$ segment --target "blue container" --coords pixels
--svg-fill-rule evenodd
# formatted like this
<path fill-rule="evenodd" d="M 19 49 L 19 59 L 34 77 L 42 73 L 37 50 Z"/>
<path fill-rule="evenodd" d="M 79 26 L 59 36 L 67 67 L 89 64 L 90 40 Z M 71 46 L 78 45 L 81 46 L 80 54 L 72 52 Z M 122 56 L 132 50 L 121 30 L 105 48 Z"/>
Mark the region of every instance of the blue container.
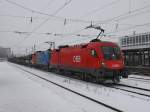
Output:
<path fill-rule="evenodd" d="M 50 58 L 50 54 L 49 50 L 45 50 L 47 51 L 42 51 L 41 56 L 41 64 L 44 65 L 48 65 L 49 63 Z"/>
<path fill-rule="evenodd" d="M 51 57 L 50 54 L 50 50 L 45 50 L 47 51 L 37 51 L 36 54 L 36 65 L 40 65 L 45 66 L 49 65 L 50 57 Z"/>

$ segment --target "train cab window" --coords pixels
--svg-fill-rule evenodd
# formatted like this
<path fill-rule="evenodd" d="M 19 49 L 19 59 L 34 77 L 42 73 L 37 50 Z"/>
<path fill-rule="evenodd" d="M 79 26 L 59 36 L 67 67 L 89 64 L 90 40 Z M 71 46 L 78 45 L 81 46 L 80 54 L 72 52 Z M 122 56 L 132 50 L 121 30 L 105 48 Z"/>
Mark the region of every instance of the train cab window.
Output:
<path fill-rule="evenodd" d="M 92 49 L 91 52 L 91 54 L 93 57 L 97 57 L 98 56 L 96 50 Z"/>
<path fill-rule="evenodd" d="M 116 60 L 121 58 L 121 53 L 119 48 L 118 47 L 104 46 L 103 45 L 102 50 L 104 55 L 104 59 L 109 60 Z"/>

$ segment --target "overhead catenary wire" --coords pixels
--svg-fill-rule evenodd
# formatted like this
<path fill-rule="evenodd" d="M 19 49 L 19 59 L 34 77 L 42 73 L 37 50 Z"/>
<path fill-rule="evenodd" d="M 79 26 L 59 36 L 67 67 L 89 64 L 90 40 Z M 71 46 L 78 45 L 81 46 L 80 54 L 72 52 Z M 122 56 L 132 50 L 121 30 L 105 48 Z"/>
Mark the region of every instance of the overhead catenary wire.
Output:
<path fill-rule="evenodd" d="M 111 34 L 115 33 L 129 30 L 134 28 L 146 26 L 150 26 L 150 22 L 142 24 L 133 25 L 129 27 L 125 28 L 119 30 L 106 33 L 107 36 L 107 34 Z"/>
<path fill-rule="evenodd" d="M 126 19 L 131 17 L 136 16 L 141 14 L 150 13 L 150 10 L 142 11 L 144 12 L 138 12 L 148 8 L 150 8 L 150 5 L 146 5 L 146 6 L 132 10 L 132 11 L 129 12 L 131 13 L 127 12 L 122 14 L 114 17 L 106 20 L 100 21 L 94 25 L 105 24 L 107 24 L 112 21 L 117 21 Z M 78 29 L 77 31 L 81 31 L 84 29 L 80 28 L 82 29 Z M 76 32 L 76 31 L 75 30 L 75 32 Z"/>
<path fill-rule="evenodd" d="M 73 0 L 69 0 L 69 1 L 64 3 L 64 4 L 53 13 L 51 15 L 55 16 L 58 12 L 59 12 Z M 48 21 L 50 21 L 48 20 L 52 17 L 49 17 L 42 22 L 36 27 L 32 30 L 32 32 L 36 31 L 38 29 L 42 26 Z"/>
<path fill-rule="evenodd" d="M 21 18 L 28 19 L 32 17 L 28 16 L 24 16 L 14 15 L 0 15 L 0 17 L 4 17 L 17 18 Z"/>
<path fill-rule="evenodd" d="M 10 0 L 4 0 L 7 1 L 9 3 L 10 3 L 24 9 L 29 11 L 32 12 L 43 15 L 52 17 L 60 20 L 63 21 L 66 19 L 68 20 L 66 21 L 78 22 L 89 23 L 92 21 L 85 20 L 75 19 L 63 17 L 56 16 L 42 12 L 35 10 L 32 9 L 19 4 Z M 120 15 L 106 20 L 100 21 L 93 21 L 93 23 L 95 23 L 99 24 L 100 22 L 100 24 L 112 21 L 114 21 L 118 18 L 123 16 L 131 14 L 144 9 L 146 8 L 150 8 L 150 5 L 148 5 L 141 8 L 138 8 L 134 10 L 130 11 L 130 13 L 128 12 L 125 13 Z"/>
<path fill-rule="evenodd" d="M 131 11 L 130 9 L 130 13 L 128 12 L 125 13 L 118 16 L 114 17 L 113 18 L 102 21 L 101 22 L 99 21 L 101 23 L 97 23 L 96 25 L 103 24 L 107 24 L 112 21 L 116 21 L 126 19 L 130 17 L 136 16 L 140 14 L 150 13 L 150 10 L 146 11 L 148 10 L 142 12 L 138 12 L 145 9 L 150 8 L 150 5 L 146 5 L 146 6 L 139 8 L 136 9 Z M 80 32 L 86 29 L 82 28 L 80 29 L 79 29 L 73 32 Z M 136 13 L 134 14 L 131 13 Z"/>
<path fill-rule="evenodd" d="M 104 5 L 97 8 L 85 14 L 84 13 L 82 17 L 86 17 L 94 14 L 101 11 L 106 8 L 111 6 L 119 2 L 120 2 L 120 0 L 117 0 L 113 1 L 107 4 L 104 4 Z"/>
<path fill-rule="evenodd" d="M 38 35 L 40 34 L 45 35 L 43 34 L 47 35 L 50 35 L 52 33 L 48 32 L 33 32 L 21 31 L 16 31 L 18 30 L 14 31 L 2 30 L 0 30 L 0 32 L 5 33 L 9 33 L 7 32 L 11 33 L 22 34 L 22 35 L 31 34 L 38 34 Z"/>
<path fill-rule="evenodd" d="M 24 19 L 29 19 L 30 21 L 31 18 L 35 20 L 40 20 L 41 19 L 42 20 L 47 18 L 47 16 L 43 17 L 37 16 L 33 17 L 35 16 L 29 16 L 15 15 L 6 15 L 2 14 L 4 15 L 0 15 L 0 17 L 2 17 L 6 18 L 4 17 L 11 18 Z M 53 21 L 60 21 L 60 20 L 56 19 L 50 19 Z M 61 20 L 63 22 L 65 21 L 63 20 Z M 66 22 L 67 20 L 65 18 Z M 76 20 L 76 22 L 77 22 L 77 21 Z M 81 21 L 80 20 L 80 22 L 81 22 Z"/>
<path fill-rule="evenodd" d="M 110 35 L 114 33 L 115 33 L 129 30 L 133 28 L 141 27 L 146 26 L 150 26 L 150 22 L 147 23 L 141 24 L 133 25 L 129 27 L 125 28 L 119 30 L 106 33 L 103 34 L 103 36 L 106 36 L 113 37 L 111 36 L 115 37 L 113 36 L 118 37 L 122 37 L 126 35 Z M 86 36 L 86 38 L 87 40 L 93 38 L 93 36 L 97 36 L 96 35 L 80 35 L 81 37 L 85 37 Z M 85 38 L 81 39 L 78 39 L 70 42 L 72 43 L 83 40 L 85 40 Z"/>
<path fill-rule="evenodd" d="M 51 5 L 52 5 L 52 3 L 56 0 L 49 0 L 46 5 L 45 5 L 41 8 L 41 12 L 42 11 L 46 10 L 47 7 Z M 37 15 L 36 17 L 38 17 Z"/>
<path fill-rule="evenodd" d="M 148 6 L 142 7 L 142 8 L 138 8 L 138 9 L 136 9 L 130 12 L 130 16 L 128 12 L 120 15 L 107 20 L 104 20 L 103 22 L 101 22 L 101 24 L 103 23 L 104 24 L 105 22 L 109 22 L 109 21 L 117 20 L 117 18 L 124 16 L 124 15 L 129 15 L 128 17 L 130 17 L 132 12 L 133 13 L 136 12 L 146 8 L 149 8 L 150 5 L 147 5 Z M 5 0 L 5 1 L 12 3 L 18 6 L 30 11 L 35 12 L 35 13 L 40 13 L 36 11 L 16 3 L 9 0 Z M 82 21 L 79 20 L 80 22 L 86 22 L 84 20 Z M 50 15 L 48 14 L 49 16 L 52 16 L 52 15 Z M 123 17 L 123 18 L 127 18 L 127 17 Z M 63 21 L 64 21 L 64 18 L 63 18 Z M 69 18 L 68 20 L 70 20 Z M 40 14 L 41 14 L 41 11 Z M 121 18 L 119 19 L 120 20 Z M 43 13 L 42 13 L 43 14 Z M 45 14 L 44 14 L 45 15 Z M 46 14 L 47 15 L 47 14 Z M 54 16 L 53 16 L 54 17 Z M 65 18 L 66 19 L 66 18 Z M 46 20 L 45 20 L 46 21 Z M 77 20 L 78 21 L 78 20 Z M 88 21 L 89 22 L 89 21 Z M 44 22 L 43 23 L 44 23 Z"/>
<path fill-rule="evenodd" d="M 126 17 L 122 17 L 116 20 L 117 21 L 128 19 L 128 18 L 137 16 L 142 15 L 146 13 L 150 13 L 150 10 L 145 10 L 147 11 L 138 12 L 134 14 L 125 16 Z"/>
<path fill-rule="evenodd" d="M 129 12 L 125 12 L 125 13 L 119 15 L 109 19 L 101 21 L 100 21 L 96 24 L 102 24 L 113 21 L 122 20 L 125 18 L 128 18 L 124 16 L 126 16 L 130 17 L 131 16 L 132 18 L 132 14 L 136 13 L 137 16 L 137 12 L 141 11 L 145 9 L 150 8 L 150 4 L 148 5 L 147 5 L 143 7 L 135 9 L 130 11 L 130 14 Z M 147 10 L 146 12 L 148 12 Z M 141 14 L 140 12 L 139 14 Z M 142 11 L 142 13 L 143 13 L 143 12 Z"/>
<path fill-rule="evenodd" d="M 83 40 L 86 41 L 84 40 L 88 41 L 87 40 L 95 38 L 97 35 L 80 35 L 80 37 L 84 37 L 84 38 L 71 41 L 68 41 L 70 44 L 73 43 Z M 105 37 L 108 36 L 108 37 L 112 37 L 112 35 L 114 39 L 115 36 L 115 38 L 119 36 L 123 36 L 122 37 L 126 35 L 113 35 L 105 34 L 101 36 Z M 61 42 L 63 43 L 67 42 L 65 41 L 66 42 Z"/>
<path fill-rule="evenodd" d="M 73 0 L 68 0 L 70 1 L 66 2 L 52 14 L 53 16 L 57 14 L 59 12 Z M 49 17 L 42 22 L 36 27 L 30 32 L 35 32 L 37 30 L 48 21 L 51 17 Z M 29 10 L 31 9 L 27 8 L 21 5 L 16 4 L 18 3 L 10 2 L 11 1 L 9 0 L 5 0 L 8 1 L 11 3 L 15 4 L 15 5 L 19 6 L 28 10 Z M 21 43 L 20 41 L 20 45 L 23 41 L 24 42 L 26 38 L 23 40 L 22 41 Z M 27 36 L 29 37 L 32 33 L 31 33 Z M 34 10 L 32 10 L 30 11 L 34 12 Z M 17 43 L 16 45 L 18 45 Z"/>
<path fill-rule="evenodd" d="M 72 33 L 68 34 L 62 33 L 58 33 L 52 32 L 54 33 L 50 32 L 45 33 L 43 32 L 44 33 L 40 32 L 31 32 L 17 31 L 8 31 L 0 30 L 0 32 L 7 33 L 8 33 L 8 32 L 17 34 L 21 35 L 34 34 L 40 35 L 38 34 L 45 35 L 58 36 L 70 36 L 68 35 L 72 36 L 76 36 L 80 37 L 81 35 L 81 37 L 90 36 L 97 36 L 95 35 L 83 34 L 75 33 L 77 34 L 74 33 L 70 34 Z M 27 38 L 27 37 L 26 36 L 26 38 Z"/>
<path fill-rule="evenodd" d="M 64 4 L 53 13 L 52 12 L 51 16 L 54 16 L 59 12 L 73 0 L 69 0 L 68 2 L 64 2 L 66 3 Z M 13 2 L 9 0 L 4 0 L 10 3 L 14 4 L 20 7 L 25 9 L 36 13 L 37 11 L 31 9 L 23 6 L 14 2 Z M 34 32 L 35 31 L 48 21 L 51 17 L 50 17 L 46 19 L 36 27 L 31 31 Z M 41 14 L 41 13 L 40 12 L 40 14 Z"/>
<path fill-rule="evenodd" d="M 46 15 L 44 16 L 49 16 L 62 20 L 60 21 L 65 21 L 63 20 L 67 19 L 67 21 L 79 22 L 90 23 L 91 21 L 82 20 L 78 19 L 73 19 L 64 17 L 60 17 L 52 15 L 38 11 L 34 10 L 19 4 L 15 2 L 8 0 L 4 0 L 12 4 L 22 8 L 29 11 L 39 14 Z M 93 21 L 93 23 L 100 23 L 100 24 L 111 21 L 115 20 L 120 17 L 127 15 L 129 15 L 129 12 L 127 12 L 125 13 L 120 15 L 112 18 L 110 19 L 105 20 L 101 21 Z M 149 8 L 150 6 L 150 5 L 148 5 L 141 8 L 138 8 L 134 10 L 130 11 L 130 14 L 141 10 L 147 8 Z"/>
<path fill-rule="evenodd" d="M 132 12 L 133 10 L 132 9 L 130 14 L 128 14 L 126 16 L 119 17 L 119 19 L 117 18 L 115 20 L 112 20 L 112 21 L 116 21 L 116 20 L 123 20 L 123 18 L 126 18 L 126 17 L 128 18 L 127 16 L 132 17 L 133 16 L 133 12 Z M 53 33 L 53 34 L 56 34 L 55 36 L 64 35 L 64 34 L 57 34 L 57 33 Z M 31 34 L 37 34 L 33 32 L 27 32 Z M 64 19 L 61 19 L 61 18 L 56 18 L 64 21 Z M 79 32 L 85 29 L 78 30 Z M 76 33 L 77 36 L 77 32 L 74 33 L 75 36 L 75 33 Z M 82 36 L 81 34 L 78 34 L 78 35 L 81 35 Z M 50 17 L 49 15 L 48 17 Z M 69 33 L 71 35 L 71 33 Z M 103 23 L 106 24 L 106 23 Z M 47 17 L 47 16 L 45 15 Z M 10 1 L 10 0 L 9 0 Z M 141 10 L 140 10 L 141 11 Z M 147 11 L 148 12 L 148 11 Z M 129 12 L 128 12 L 129 13 Z M 140 12 L 141 13 L 141 12 Z M 137 15 L 138 15 L 138 14 Z M 68 21 L 68 20 L 67 21 Z M 94 23 L 94 22 L 93 22 Z M 120 25 L 120 24 L 119 24 Z M 136 27 L 135 28 L 136 28 Z M 118 32 L 119 32 L 119 31 Z M 38 33 L 38 32 L 37 32 Z"/>
<path fill-rule="evenodd" d="M 56 36 L 67 36 L 68 35 L 78 37 L 86 37 L 87 38 L 86 39 L 90 38 L 96 37 L 96 35 L 91 35 L 85 34 L 87 35 L 83 34 L 63 34 L 53 33 L 55 32 L 51 33 L 43 33 L 35 32 L 35 35 L 37 33 L 38 34 L 42 34 Z M 114 36 L 112 37 L 117 36 L 119 37 L 121 35 L 109 35 L 113 33 L 114 33 L 128 30 L 133 28 L 145 26 L 150 26 L 150 23 L 143 23 L 145 24 L 141 24 L 133 25 L 127 28 L 121 29 L 117 31 L 115 31 L 109 32 L 104 34 L 104 36 Z M 19 32 L 15 31 L 0 31 L 1 32 L 13 32 L 14 33 L 15 32 L 19 34 L 20 34 L 33 33 L 31 32 L 21 32 L 17 31 Z M 75 42 L 81 40 L 82 40 L 82 39 L 77 39 L 79 40 L 72 41 Z M 18 43 L 14 45 L 16 45 L 20 43 L 22 41 L 18 41 L 20 42 L 16 42 Z M 83 41 L 84 39 L 85 41 L 85 38 L 83 38 Z M 24 37 L 23 42 L 25 39 Z M 122 34 L 121 36 L 123 36 Z"/>
<path fill-rule="evenodd" d="M 14 31 L 0 30 L 0 32 L 5 32 L 3 33 L 11 32 L 9 33 L 23 34 L 21 35 L 33 33 L 34 34 L 38 34 L 39 35 L 40 34 L 45 35 L 60 36 L 70 36 L 68 35 L 73 36 L 85 37 L 88 36 L 97 36 L 95 35 L 84 34 L 76 33 L 75 32 L 71 34 L 70 32 L 69 34 L 63 33 L 49 32 L 32 32 L 18 31 Z M 146 22 L 148 23 L 133 25 L 128 26 L 130 27 L 124 28 L 119 30 L 106 33 L 103 35 L 112 36 L 117 36 L 115 35 L 108 35 L 114 33 L 128 30 L 134 28 L 146 26 L 150 26 L 150 22 Z"/>
<path fill-rule="evenodd" d="M 53 13 L 52 14 L 53 16 L 57 14 L 58 13 L 69 4 L 72 0 L 68 0 L 70 1 L 66 2 L 59 8 Z M 44 25 L 45 23 L 49 21 L 50 18 L 51 20 L 51 17 L 49 17 L 43 21 L 36 27 L 31 31 L 34 32 Z"/>
<path fill-rule="evenodd" d="M 42 10 L 44 10 L 48 7 L 52 5 L 52 3 L 56 0 L 49 0 L 46 5 L 43 6 Z"/>
<path fill-rule="evenodd" d="M 52 17 L 50 18 L 54 18 L 58 20 L 63 21 L 66 19 L 68 21 L 77 22 L 86 23 L 90 23 L 90 21 L 86 20 L 77 19 L 62 17 L 53 15 L 39 11 L 29 8 L 17 3 L 10 0 L 3 0 L 11 4 L 21 8 L 30 12 L 31 12 L 42 15 Z M 93 20 L 93 22 L 94 22 L 94 21 Z M 95 20 L 95 22 L 96 22 L 96 21 Z"/>

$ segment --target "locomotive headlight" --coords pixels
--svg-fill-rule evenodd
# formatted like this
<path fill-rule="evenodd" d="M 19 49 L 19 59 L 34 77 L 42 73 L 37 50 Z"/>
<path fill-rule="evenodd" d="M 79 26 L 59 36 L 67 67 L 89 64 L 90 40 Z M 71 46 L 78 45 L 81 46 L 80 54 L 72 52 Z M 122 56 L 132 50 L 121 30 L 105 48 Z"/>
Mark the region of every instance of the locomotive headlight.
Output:
<path fill-rule="evenodd" d="M 103 62 L 100 64 L 104 67 L 106 67 L 106 66 L 105 62 Z"/>

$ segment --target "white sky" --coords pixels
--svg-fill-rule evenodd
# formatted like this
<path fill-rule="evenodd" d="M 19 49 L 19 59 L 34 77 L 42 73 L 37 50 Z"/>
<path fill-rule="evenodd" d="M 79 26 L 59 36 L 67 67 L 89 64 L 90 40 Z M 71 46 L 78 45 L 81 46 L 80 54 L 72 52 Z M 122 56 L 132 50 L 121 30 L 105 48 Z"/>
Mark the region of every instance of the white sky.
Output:
<path fill-rule="evenodd" d="M 118 37 L 131 34 L 135 31 L 137 33 L 145 32 L 149 32 L 149 25 L 143 25 L 141 24 L 150 23 L 150 0 L 73 0 L 67 5 L 54 15 L 61 18 L 54 18 L 36 13 L 28 10 L 26 10 L 8 2 L 8 1 L 12 1 L 23 6 L 31 9 L 37 11 L 52 15 L 66 3 L 70 0 L 0 0 L 0 46 L 11 47 L 15 53 L 19 53 L 22 54 L 28 52 L 28 53 L 32 51 L 32 46 L 36 43 L 36 49 L 39 50 L 47 49 L 48 45 L 43 43 L 46 41 L 55 41 L 57 46 L 67 44 L 73 44 L 87 42 L 96 36 L 88 37 L 90 36 L 83 37 L 75 36 L 76 34 L 89 35 L 97 35 L 99 32 L 93 29 L 81 30 L 87 26 L 90 25 L 90 21 L 93 21 L 93 24 L 97 24 L 106 30 L 105 31 L 106 37 L 103 37 L 103 39 L 118 42 Z M 22 34 L 14 33 L 15 31 L 24 32 L 31 32 L 45 20 L 47 19 L 48 18 L 50 19 L 44 24 L 36 30 L 31 35 L 26 35 Z M 119 18 L 114 19 L 111 21 L 107 22 L 104 20 L 109 20 L 120 15 L 126 13 L 123 17 L 130 16 L 127 18 L 118 20 Z M 89 21 L 89 23 L 74 21 L 69 20 L 69 18 L 82 20 Z M 15 16 L 32 17 L 33 19 L 32 23 L 30 22 L 30 18 L 12 17 L 7 16 Z M 68 34 L 70 33 L 75 35 L 54 36 L 54 34 Z M 52 33 L 52 35 L 40 34 L 36 33 Z M 139 27 L 134 27 L 134 25 L 142 25 Z M 65 17 L 66 19 L 66 25 L 64 25 Z M 4 31 L 11 31 L 9 32 L 2 32 Z M 135 10 L 139 8 L 141 10 Z"/>

